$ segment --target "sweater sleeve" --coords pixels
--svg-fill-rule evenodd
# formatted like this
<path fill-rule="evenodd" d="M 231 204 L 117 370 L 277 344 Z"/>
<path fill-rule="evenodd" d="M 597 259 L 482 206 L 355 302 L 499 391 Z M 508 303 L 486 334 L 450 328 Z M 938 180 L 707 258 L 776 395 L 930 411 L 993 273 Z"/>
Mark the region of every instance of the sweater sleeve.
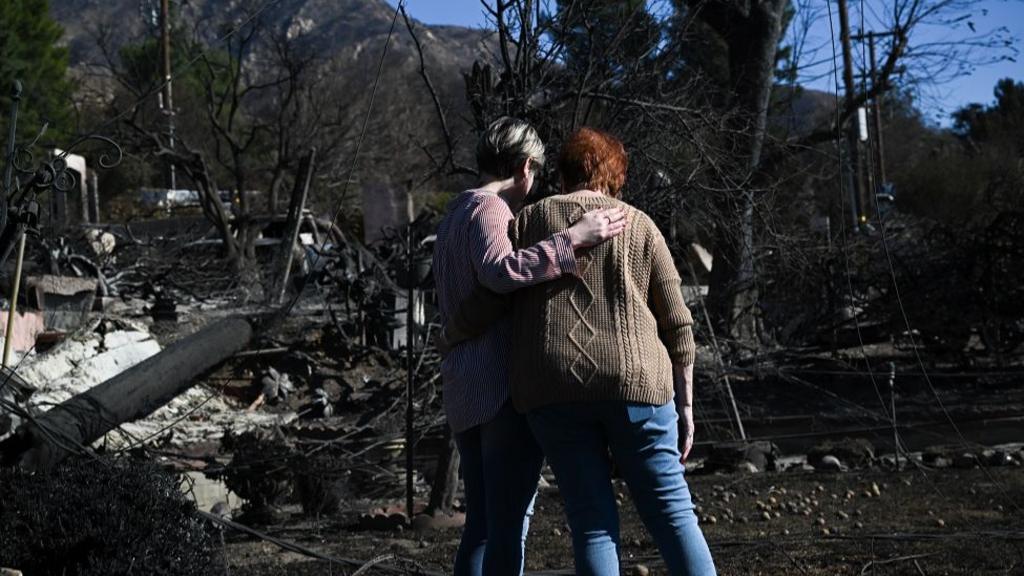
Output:
<path fill-rule="evenodd" d="M 649 305 L 657 321 L 659 336 L 666 347 L 673 364 L 679 366 L 688 366 L 694 363 L 696 349 L 692 328 L 693 321 L 691 313 L 684 301 L 681 289 L 681 280 L 666 243 L 660 233 L 655 231 L 651 240 L 651 274 L 649 288 Z"/>
<path fill-rule="evenodd" d="M 471 217 L 470 230 L 471 255 L 477 278 L 481 285 L 497 293 L 506 294 L 521 288 L 531 286 L 559 278 L 564 274 L 576 274 L 576 264 L 575 255 L 567 231 L 559 232 L 527 248 L 515 250 L 509 237 L 509 226 L 513 219 L 512 211 L 503 200 L 495 195 L 481 200 Z"/>

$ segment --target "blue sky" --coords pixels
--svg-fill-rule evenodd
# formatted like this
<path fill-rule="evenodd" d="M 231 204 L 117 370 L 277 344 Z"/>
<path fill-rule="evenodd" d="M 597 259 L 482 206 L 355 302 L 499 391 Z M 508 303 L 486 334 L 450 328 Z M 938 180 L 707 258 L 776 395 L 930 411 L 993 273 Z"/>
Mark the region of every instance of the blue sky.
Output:
<path fill-rule="evenodd" d="M 923 85 L 919 104 L 933 121 L 948 125 L 950 112 L 970 102 L 990 103 L 993 99 L 992 90 L 997 80 L 1006 76 L 1024 82 L 1024 53 L 1018 55 L 1017 62 L 1004 61 L 978 67 L 969 74 L 936 84 Z M 486 19 L 479 0 L 406 0 L 407 9 L 414 18 L 429 24 L 449 24 L 476 27 L 486 26 Z M 1004 27 L 1015 40 L 1016 47 L 1024 52 L 1024 0 L 978 0 L 970 22 L 980 31 Z M 834 81 L 831 77 L 830 44 L 831 40 L 825 2 L 813 0 L 820 15 L 808 33 L 807 44 L 822 47 L 822 52 L 817 57 L 828 61 L 806 72 L 809 86 L 826 90 L 834 87 Z M 912 40 L 912 44 L 938 41 L 965 33 L 966 20 L 954 26 L 933 26 L 921 28 Z M 865 18 L 865 29 L 873 29 L 871 6 L 880 7 L 891 5 L 891 0 L 868 0 Z M 859 9 L 865 3 L 850 0 L 852 27 L 857 28 L 860 22 Z M 393 6 L 397 0 L 388 0 Z"/>

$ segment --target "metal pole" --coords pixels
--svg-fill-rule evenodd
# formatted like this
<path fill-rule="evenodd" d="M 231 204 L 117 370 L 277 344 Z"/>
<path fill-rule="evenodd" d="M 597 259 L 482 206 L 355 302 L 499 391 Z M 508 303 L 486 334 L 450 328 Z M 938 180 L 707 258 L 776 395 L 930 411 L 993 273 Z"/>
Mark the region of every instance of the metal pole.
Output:
<path fill-rule="evenodd" d="M 3 368 L 9 366 L 10 352 L 11 352 L 18 296 L 20 289 L 21 277 L 26 239 L 26 234 L 23 229 L 20 234 L 14 279 L 5 334 L 2 363 Z"/>
<path fill-rule="evenodd" d="M 899 470 L 901 465 L 900 460 L 900 446 L 897 422 L 895 396 L 895 385 L 896 371 L 894 362 L 889 362 L 889 381 L 890 403 L 891 417 L 894 445 L 894 450 L 896 470 Z"/>
<path fill-rule="evenodd" d="M 746 441 L 747 437 L 737 405 L 729 377 L 726 371 L 723 358 L 715 332 L 713 324 L 708 313 L 706 303 L 701 294 L 701 308 L 708 328 L 716 358 L 723 372 L 723 381 L 729 403 L 741 440 Z M 687 259 L 685 259 L 689 268 L 692 277 L 696 282 L 697 276 L 693 264 Z M 700 295 L 699 287 L 697 293 Z"/>
<path fill-rule="evenodd" d="M 415 372 L 413 348 L 415 342 L 414 289 L 414 266 L 412 237 L 413 233 L 411 225 L 406 228 L 407 281 L 406 324 L 406 352 L 407 368 L 406 411 L 406 509 L 407 517 L 411 523 L 413 516 L 413 491 L 414 437 L 413 422 L 414 418 L 413 395 Z"/>
<path fill-rule="evenodd" d="M 855 220 L 854 225 L 858 230 L 862 223 L 866 221 L 866 207 L 862 196 L 864 188 L 861 169 L 857 117 L 857 111 L 855 105 L 856 88 L 854 79 L 850 31 L 847 4 L 847 0 L 838 0 L 843 64 L 843 73 L 846 105 L 849 116 L 847 136 L 847 143 L 853 184 L 852 189 L 853 202 L 855 209 Z"/>

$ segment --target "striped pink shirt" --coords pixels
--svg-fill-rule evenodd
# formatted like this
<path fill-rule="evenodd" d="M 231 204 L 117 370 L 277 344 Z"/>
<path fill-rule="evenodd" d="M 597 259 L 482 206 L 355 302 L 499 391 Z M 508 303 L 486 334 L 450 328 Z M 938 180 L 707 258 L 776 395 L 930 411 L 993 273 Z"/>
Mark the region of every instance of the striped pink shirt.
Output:
<path fill-rule="evenodd" d="M 446 215 L 438 227 L 433 259 L 433 267 L 442 322 L 457 311 L 459 305 L 479 284 L 501 294 L 555 279 L 566 273 L 576 274 L 575 255 L 567 232 L 557 233 L 529 248 L 514 250 L 507 232 L 514 216 L 508 204 L 496 194 L 470 189 L 460 194 L 448 204 Z M 444 405 L 450 427 L 458 433 L 491 420 L 509 398 L 509 349 L 511 345 L 511 323 L 505 317 L 480 337 L 459 344 L 448 353 L 441 365 Z"/>

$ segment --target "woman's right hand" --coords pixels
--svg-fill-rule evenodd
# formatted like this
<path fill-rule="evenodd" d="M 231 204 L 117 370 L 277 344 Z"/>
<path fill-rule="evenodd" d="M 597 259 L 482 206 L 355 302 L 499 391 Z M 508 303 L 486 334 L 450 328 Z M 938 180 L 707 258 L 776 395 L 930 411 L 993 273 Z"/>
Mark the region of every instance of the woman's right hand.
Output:
<path fill-rule="evenodd" d="M 612 238 L 623 232 L 627 224 L 626 212 L 623 208 L 614 207 L 593 210 L 589 211 L 567 230 L 574 249 L 583 248 L 594 246 Z"/>
<path fill-rule="evenodd" d="M 679 415 L 679 448 L 681 455 L 681 461 L 685 463 L 692 449 L 694 441 L 694 425 L 693 410 L 692 406 L 678 407 Z"/>

